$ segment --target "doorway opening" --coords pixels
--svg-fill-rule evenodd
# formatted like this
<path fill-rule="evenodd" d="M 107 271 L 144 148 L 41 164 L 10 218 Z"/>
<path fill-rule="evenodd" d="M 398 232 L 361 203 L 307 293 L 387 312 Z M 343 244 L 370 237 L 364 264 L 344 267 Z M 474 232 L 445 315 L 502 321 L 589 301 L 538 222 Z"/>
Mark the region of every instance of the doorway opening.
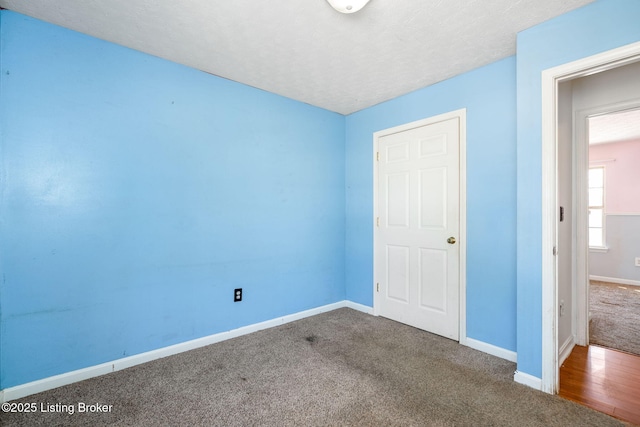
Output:
<path fill-rule="evenodd" d="M 588 117 L 588 203 L 589 207 L 588 222 L 588 313 L 587 317 L 588 343 L 621 351 L 640 357 L 640 266 L 636 265 L 636 259 L 640 253 L 640 172 L 637 166 L 640 162 L 640 99 L 637 104 L 628 109 L 610 111 Z"/>
<path fill-rule="evenodd" d="M 562 358 L 568 356 L 575 344 L 584 345 L 588 343 L 588 288 L 588 205 L 587 201 L 588 147 L 572 123 L 580 123 L 579 113 L 572 110 L 568 130 L 562 123 L 563 106 L 562 99 L 574 95 L 562 89 L 584 77 L 597 75 L 629 65 L 640 61 L 640 42 L 547 70 L 542 74 L 543 104 L 543 183 L 542 221 L 543 231 L 542 276 L 543 332 L 542 389 L 549 393 L 557 393 L 559 386 L 559 369 Z M 567 152 L 567 145 L 559 143 L 564 134 L 571 142 Z M 585 119 L 594 113 L 584 109 Z M 569 175 L 569 185 L 561 179 Z M 566 208 L 565 203 L 571 207 L 570 211 L 561 208 Z M 566 221 L 567 217 L 571 219 L 570 227 Z"/>

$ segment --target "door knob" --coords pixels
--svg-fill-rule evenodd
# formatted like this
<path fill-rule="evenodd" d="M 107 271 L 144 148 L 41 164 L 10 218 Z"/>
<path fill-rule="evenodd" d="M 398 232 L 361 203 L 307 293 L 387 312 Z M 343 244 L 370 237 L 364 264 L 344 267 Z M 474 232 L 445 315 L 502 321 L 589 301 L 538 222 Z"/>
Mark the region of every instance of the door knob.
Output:
<path fill-rule="evenodd" d="M 450 237 L 447 239 L 447 243 L 451 244 L 455 244 L 456 242 L 456 241 L 455 237 Z"/>

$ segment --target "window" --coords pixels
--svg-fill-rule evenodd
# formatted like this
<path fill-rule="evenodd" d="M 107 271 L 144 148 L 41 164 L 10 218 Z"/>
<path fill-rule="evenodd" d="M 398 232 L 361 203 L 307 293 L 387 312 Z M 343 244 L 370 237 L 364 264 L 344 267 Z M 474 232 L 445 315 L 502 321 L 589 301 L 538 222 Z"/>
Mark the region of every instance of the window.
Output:
<path fill-rule="evenodd" d="M 589 169 L 588 186 L 589 218 L 588 222 L 589 230 L 589 246 L 602 248 L 604 245 L 604 167 L 594 167 Z"/>

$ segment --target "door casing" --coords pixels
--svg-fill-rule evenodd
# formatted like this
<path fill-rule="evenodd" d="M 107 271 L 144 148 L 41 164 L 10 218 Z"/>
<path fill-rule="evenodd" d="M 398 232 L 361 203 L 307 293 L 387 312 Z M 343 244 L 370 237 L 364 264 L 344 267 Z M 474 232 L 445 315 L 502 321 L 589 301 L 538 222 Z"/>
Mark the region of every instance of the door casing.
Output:
<path fill-rule="evenodd" d="M 588 180 L 589 158 L 588 121 L 590 117 L 626 111 L 640 108 L 639 100 L 614 103 L 588 109 L 576 111 L 575 115 L 574 140 L 575 170 L 574 177 L 577 205 L 579 209 L 576 212 L 576 243 L 574 256 L 576 264 L 574 286 L 577 311 L 574 317 L 574 329 L 575 341 L 577 345 L 585 346 L 589 344 L 588 314 L 589 310 L 589 266 L 588 262 L 589 252 L 588 240 L 586 234 L 580 234 L 580 230 L 586 230 L 588 226 Z"/>
<path fill-rule="evenodd" d="M 557 152 L 558 148 L 557 132 L 558 88 L 559 83 L 626 65 L 640 60 L 640 42 L 638 42 L 542 71 L 542 204 L 542 376 L 541 387 L 544 392 L 555 394 L 559 388 L 558 315 L 558 294 L 557 271 L 555 249 L 558 244 L 557 228 L 559 209 L 557 194 L 558 178 Z M 585 244 L 576 245 L 576 274 L 587 278 L 588 258 L 588 251 Z M 583 299 L 576 301 L 577 319 L 586 318 L 588 310 L 588 302 Z M 584 150 L 578 149 L 574 155 L 581 156 L 576 167 L 584 163 Z M 584 202 L 577 201 L 577 207 L 584 206 Z M 585 221 L 578 219 L 578 226 Z M 578 176 L 587 174 L 583 171 Z M 577 333 L 584 334 L 584 330 Z"/>

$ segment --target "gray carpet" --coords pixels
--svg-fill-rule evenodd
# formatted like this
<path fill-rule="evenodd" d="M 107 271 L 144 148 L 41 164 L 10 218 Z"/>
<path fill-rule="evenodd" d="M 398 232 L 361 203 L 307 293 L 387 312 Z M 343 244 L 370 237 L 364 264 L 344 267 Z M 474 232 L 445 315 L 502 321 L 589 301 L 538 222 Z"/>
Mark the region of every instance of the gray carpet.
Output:
<path fill-rule="evenodd" d="M 634 354 L 640 355 L 640 287 L 624 285 L 595 281 L 590 281 L 590 308 L 589 337 L 590 343 L 623 351 Z"/>
<path fill-rule="evenodd" d="M 539 392 L 513 382 L 514 364 L 460 345 L 452 341 L 382 318 L 373 317 L 350 309 L 341 309 L 277 327 L 28 397 L 19 401 L 49 404 L 99 403 L 112 405 L 112 412 L 99 414 L 58 414 L 54 413 L 0 414 L 2 426 L 104 425 L 271 426 L 621 426 L 621 422 L 564 399 Z"/>

